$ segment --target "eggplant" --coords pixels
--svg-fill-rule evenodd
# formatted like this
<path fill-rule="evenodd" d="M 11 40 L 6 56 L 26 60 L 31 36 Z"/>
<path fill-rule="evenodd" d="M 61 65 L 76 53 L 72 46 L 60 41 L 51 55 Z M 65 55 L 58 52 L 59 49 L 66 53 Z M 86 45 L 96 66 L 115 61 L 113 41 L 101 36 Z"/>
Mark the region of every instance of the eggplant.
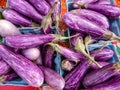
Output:
<path fill-rule="evenodd" d="M 7 20 L 13 23 L 14 24 L 22 26 L 32 26 L 32 24 L 31 20 L 23 16 L 14 10 L 12 9 L 5 9 L 3 12 L 3 17 Z"/>
<path fill-rule="evenodd" d="M 120 82 L 120 76 L 119 75 L 114 77 L 110 80 L 100 84 L 93 87 L 88 88 L 85 90 L 119 90 L 120 88 L 120 84 L 119 86 Z"/>
<path fill-rule="evenodd" d="M 105 29 L 109 28 L 110 24 L 109 26 L 109 22 L 107 18 L 107 17 L 97 12 L 91 10 L 81 9 L 78 9 L 70 11 L 72 12 L 79 16 L 91 21 L 95 24 L 99 26 L 104 29 Z"/>
<path fill-rule="evenodd" d="M 45 34 L 47 35 L 43 34 L 27 34 L 23 35 L 16 35 L 6 36 L 5 39 L 6 45 L 7 45 L 14 48 L 22 48 L 22 49 L 26 48 L 30 48 L 38 46 L 46 43 L 51 42 L 57 41 L 65 39 L 69 39 L 69 37 L 63 37 L 59 35 L 55 34 Z"/>
<path fill-rule="evenodd" d="M 84 7 L 91 10 L 96 11 L 107 16 L 111 18 L 116 18 L 120 16 L 120 8 L 115 5 L 107 4 L 88 4 L 84 5 Z"/>
<path fill-rule="evenodd" d="M 11 69 L 11 68 L 5 61 L 1 59 L 0 62 L 0 75 L 3 75 L 8 73 Z"/>
<path fill-rule="evenodd" d="M 30 2 L 36 9 L 40 14 L 45 15 L 49 12 L 50 8 L 50 5 L 44 0 L 28 0 L 28 2 Z"/>
<path fill-rule="evenodd" d="M 90 52 L 91 56 L 95 54 L 95 58 L 94 56 L 95 60 L 100 61 L 106 61 L 112 58 L 114 54 L 114 53 L 111 49 L 107 48 L 103 48 L 102 50 L 98 51 L 99 50 L 94 50 Z"/>
<path fill-rule="evenodd" d="M 113 76 L 118 75 L 120 74 L 119 70 L 120 68 L 120 62 L 116 62 L 118 63 L 112 63 L 105 66 L 99 69 L 95 70 L 90 73 L 89 73 L 84 77 L 83 82 L 82 82 L 85 88 L 91 87 L 97 85 L 106 81 L 113 77 Z"/>
<path fill-rule="evenodd" d="M 45 78 L 45 82 L 56 90 L 63 90 L 63 89 L 65 85 L 65 81 L 62 76 L 61 76 L 57 73 L 51 69 L 46 67 L 42 66 L 39 65 L 39 66 L 42 70 L 44 74 Z"/>
<path fill-rule="evenodd" d="M 86 73 L 89 67 L 88 61 L 86 60 L 82 60 L 79 65 L 75 68 L 72 70 L 74 71 L 72 71 L 65 76 L 65 89 L 68 90 L 77 90 L 74 88 L 78 88 L 77 87 L 78 82 L 80 85 L 81 81 Z"/>
<path fill-rule="evenodd" d="M 34 87 L 39 87 L 43 84 L 44 80 L 44 76 L 42 70 L 36 65 L 26 58 L 21 55 L 15 53 L 9 50 L 5 45 L 1 44 L 0 45 L 0 55 L 5 62 L 20 76 L 25 82 Z"/>
<path fill-rule="evenodd" d="M 8 0 L 8 2 L 11 8 L 24 15 L 30 18 L 39 23 L 40 23 L 43 18 L 43 16 L 37 12 L 31 4 L 30 4 L 25 0 Z"/>
<path fill-rule="evenodd" d="M 68 12 L 64 15 L 63 19 L 65 23 L 67 26 L 75 31 L 80 32 L 80 33 L 83 32 L 92 36 L 95 37 L 96 40 L 102 39 L 109 40 L 120 40 L 120 38 L 117 36 L 112 32 L 108 30 L 104 30 L 100 27 L 94 24 L 92 21 L 86 20 L 83 18 L 79 16 L 77 16 L 77 15 L 70 12 Z"/>

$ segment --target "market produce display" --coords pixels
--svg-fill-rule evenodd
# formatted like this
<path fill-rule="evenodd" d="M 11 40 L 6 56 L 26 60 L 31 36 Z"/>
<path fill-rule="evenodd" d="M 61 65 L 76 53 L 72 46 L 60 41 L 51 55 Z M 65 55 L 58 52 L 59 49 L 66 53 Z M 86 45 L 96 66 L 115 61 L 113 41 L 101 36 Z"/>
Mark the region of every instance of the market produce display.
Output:
<path fill-rule="evenodd" d="M 47 85 L 51 87 L 55 90 L 119 90 L 120 88 L 119 81 L 120 83 L 120 62 L 110 62 L 109 60 L 115 56 L 115 51 L 111 48 L 107 47 L 106 43 L 97 49 L 89 50 L 89 45 L 97 43 L 100 41 L 107 42 L 109 39 L 109 42 L 114 41 L 120 41 L 120 37 L 110 30 L 110 20 L 113 19 L 119 18 L 120 14 L 120 8 L 116 6 L 111 4 L 108 0 L 73 0 L 73 6 L 72 10 L 68 10 L 61 18 L 61 9 L 62 5 L 61 4 L 61 0 L 8 0 L 8 7 L 1 11 L 2 18 L 4 19 L 0 19 L 0 78 L 0 82 L 3 84 L 10 80 L 21 78 L 24 82 L 33 87 L 39 88 L 42 86 Z M 60 20 L 63 20 L 64 24 L 68 27 L 69 35 L 67 36 L 63 34 L 60 29 Z M 32 28 L 34 32 L 38 33 L 22 33 L 21 30 L 25 28 Z M 69 40 L 69 47 L 63 45 Z M 56 59 L 59 67 L 57 67 L 56 69 Z M 64 72 L 61 74 L 60 72 L 59 68 Z M 59 59 L 62 59 L 61 63 Z"/>

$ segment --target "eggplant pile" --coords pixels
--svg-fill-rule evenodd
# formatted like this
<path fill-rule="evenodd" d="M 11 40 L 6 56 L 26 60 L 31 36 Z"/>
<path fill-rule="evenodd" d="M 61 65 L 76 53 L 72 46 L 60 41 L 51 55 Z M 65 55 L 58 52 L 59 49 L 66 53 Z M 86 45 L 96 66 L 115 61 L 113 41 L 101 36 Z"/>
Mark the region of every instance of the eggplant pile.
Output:
<path fill-rule="evenodd" d="M 120 88 L 119 84 L 120 80 L 120 62 L 114 62 L 116 63 L 109 62 L 112 57 L 116 54 L 111 48 L 106 47 L 106 44 L 99 48 L 89 51 L 88 46 L 101 40 L 111 40 L 109 41 L 115 40 L 119 41 L 120 39 L 115 33 L 109 30 L 110 25 L 109 20 L 118 18 L 120 15 L 120 8 L 116 6 L 110 4 L 109 0 L 73 0 L 73 9 L 65 13 L 63 17 L 61 18 L 62 5 L 61 0 L 8 0 L 9 7 L 3 10 L 2 14 L 5 19 L 0 20 L 0 35 L 2 39 L 2 42 L 0 42 L 0 82 L 3 83 L 13 79 L 20 78 L 25 81 L 28 85 L 39 88 L 45 84 L 46 84 L 55 90 L 119 90 Z M 20 32 L 19 28 L 26 27 L 31 27 L 35 28 L 37 26 L 41 32 L 36 34 L 30 33 L 24 34 Z M 59 23 L 62 18 L 64 23 L 68 27 L 71 35 L 67 37 L 60 33 L 60 27 Z M 66 39 L 69 39 L 70 47 L 65 46 L 60 42 L 64 43 Z M 58 71 L 56 66 L 56 60 L 58 65 L 65 73 L 59 74 L 60 70 Z M 55 33 L 51 31 L 53 31 L 54 25 L 56 30 Z M 61 56 L 55 56 L 59 54 Z"/>

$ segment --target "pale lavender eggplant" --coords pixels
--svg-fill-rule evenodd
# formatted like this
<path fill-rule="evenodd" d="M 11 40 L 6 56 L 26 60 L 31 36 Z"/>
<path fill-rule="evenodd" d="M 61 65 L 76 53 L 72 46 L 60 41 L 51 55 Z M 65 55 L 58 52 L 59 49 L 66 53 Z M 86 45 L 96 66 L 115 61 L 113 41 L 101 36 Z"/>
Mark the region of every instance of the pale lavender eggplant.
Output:
<path fill-rule="evenodd" d="M 120 88 L 120 76 L 119 75 L 115 77 L 114 77 L 110 80 L 95 86 L 94 86 L 90 88 L 85 89 L 87 90 L 119 90 Z"/>
<path fill-rule="evenodd" d="M 42 70 L 44 74 L 45 80 L 45 82 L 56 90 L 62 90 L 63 89 L 65 85 L 65 81 L 62 76 L 61 76 L 56 72 L 49 68 L 42 66 L 39 65 L 39 66 Z"/>
<path fill-rule="evenodd" d="M 7 20 L 13 23 L 14 24 L 22 26 L 32 26 L 32 24 L 31 20 L 23 16 L 14 10 L 10 9 L 5 9 L 3 12 L 3 17 Z"/>
<path fill-rule="evenodd" d="M 95 24 L 99 26 L 104 29 L 109 28 L 109 22 L 106 16 L 103 15 L 97 12 L 91 10 L 81 9 L 77 9 L 72 11 L 70 11 L 77 15 L 91 21 Z"/>
<path fill-rule="evenodd" d="M 7 74 L 11 69 L 11 68 L 5 61 L 1 60 L 0 61 L 0 75 Z"/>
<path fill-rule="evenodd" d="M 37 12 L 31 4 L 30 4 L 25 0 L 8 0 L 8 2 L 11 7 L 12 8 L 18 12 L 30 18 L 39 23 L 40 23 L 43 18 L 43 16 Z"/>
<path fill-rule="evenodd" d="M 82 78 L 83 80 L 83 78 L 89 67 L 88 61 L 86 60 L 82 60 L 79 65 L 75 68 L 72 70 L 74 71 L 72 71 L 65 76 L 65 89 L 68 90 L 75 90 L 75 87 L 76 89 L 78 82 L 80 85 Z"/>
<path fill-rule="evenodd" d="M 95 58 L 94 56 L 95 60 L 100 61 L 106 61 L 113 57 L 114 53 L 111 49 L 107 48 L 103 48 L 102 50 L 97 53 L 97 54 L 95 53 L 99 50 L 95 50 L 90 52 L 91 54 L 91 56 L 95 54 L 96 54 L 95 56 Z"/>
<path fill-rule="evenodd" d="M 120 8 L 114 5 L 108 4 L 87 4 L 85 7 L 85 8 L 96 11 L 109 17 L 115 18 L 120 16 Z"/>
<path fill-rule="evenodd" d="M 37 11 L 43 15 L 45 15 L 49 12 L 50 8 L 50 5 L 44 0 L 28 0 L 28 2 L 29 2 L 35 7 Z"/>
<path fill-rule="evenodd" d="M 120 73 L 120 63 L 119 62 L 117 63 L 112 64 L 114 63 L 112 63 L 101 68 L 93 71 L 90 73 L 89 73 L 84 77 L 83 82 L 84 87 L 87 87 L 85 88 L 90 87 L 97 85 L 106 81 L 112 77 L 116 75 L 119 75 Z"/>
<path fill-rule="evenodd" d="M 77 4 L 81 4 L 82 3 L 82 4 L 94 3 L 97 2 L 98 0 L 73 0 L 73 2 L 74 3 L 73 6 L 74 8 L 78 8 L 81 7 L 78 5 Z M 78 3 L 76 4 L 76 3 Z"/>
<path fill-rule="evenodd" d="M 103 67 L 111 63 L 109 62 L 105 62 L 99 61 L 98 63 Z M 90 63 L 90 68 L 95 69 L 99 69 L 97 65 L 93 63 Z"/>
<path fill-rule="evenodd" d="M 42 85 L 44 81 L 44 77 L 43 73 L 39 67 L 26 58 L 21 55 L 17 54 L 16 54 L 8 49 L 5 45 L 1 44 L 0 45 L 0 55 L 5 62 L 20 76 L 24 81 L 30 85 L 36 87 L 40 87 Z"/>
<path fill-rule="evenodd" d="M 110 1 L 108 0 L 99 0 L 94 4 L 110 4 Z"/>
<path fill-rule="evenodd" d="M 49 67 L 47 68 L 52 68 L 53 64 L 53 60 L 54 52 L 55 52 L 54 48 L 53 48 L 50 46 L 45 46 L 44 49 L 43 53 L 44 51 L 43 63 L 44 61 L 44 66 Z"/>
<path fill-rule="evenodd" d="M 49 42 L 57 41 L 65 39 L 68 39 L 70 37 L 63 37 L 59 35 L 55 34 L 45 34 L 47 35 L 43 34 L 27 34 L 25 35 L 14 35 L 5 37 L 5 39 L 6 45 L 7 45 L 14 48 L 24 48 L 22 49 L 26 48 L 30 48 L 38 46 Z"/>
<path fill-rule="evenodd" d="M 120 38 L 117 36 L 112 32 L 108 30 L 104 30 L 100 27 L 94 24 L 92 21 L 86 20 L 85 19 L 70 12 L 68 12 L 64 15 L 63 19 L 66 25 L 70 28 L 76 31 L 81 33 L 82 32 L 83 32 L 92 36 L 95 37 L 96 41 L 98 39 L 113 40 L 115 39 L 116 40 L 120 40 Z"/>

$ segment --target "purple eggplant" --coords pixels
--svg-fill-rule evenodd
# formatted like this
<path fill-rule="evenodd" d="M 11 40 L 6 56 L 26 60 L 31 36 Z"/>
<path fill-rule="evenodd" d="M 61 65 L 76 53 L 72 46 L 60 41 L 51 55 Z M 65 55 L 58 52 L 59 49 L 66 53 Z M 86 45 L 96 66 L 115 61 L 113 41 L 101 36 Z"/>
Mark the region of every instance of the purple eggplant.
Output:
<path fill-rule="evenodd" d="M 59 35 L 55 34 L 45 34 L 47 35 L 43 34 L 39 34 L 41 35 L 37 34 L 36 35 L 34 34 L 27 34 L 25 35 L 14 35 L 5 37 L 6 45 L 7 45 L 14 48 L 30 48 L 38 46 L 46 43 L 51 42 L 57 41 L 65 39 L 69 39 L 69 37 L 63 37 Z"/>
<path fill-rule="evenodd" d="M 28 2 L 29 2 L 35 7 L 37 11 L 43 15 L 45 15 L 49 12 L 50 8 L 50 5 L 44 0 L 28 0 Z"/>
<path fill-rule="evenodd" d="M 91 87 L 97 85 L 106 81 L 112 77 L 116 75 L 119 75 L 120 73 L 120 63 L 118 62 L 116 63 L 112 64 L 114 63 L 112 63 L 105 66 L 99 69 L 95 70 L 88 74 L 84 77 L 83 82 L 84 87 Z"/>
<path fill-rule="evenodd" d="M 99 61 L 98 63 L 103 67 L 111 63 L 109 62 L 105 62 Z M 90 66 L 90 68 L 95 69 L 99 69 L 97 65 L 93 63 L 91 63 Z"/>
<path fill-rule="evenodd" d="M 85 90 L 119 90 L 120 88 L 120 76 L 119 75 L 114 77 L 110 80 L 100 84 L 87 89 Z"/>
<path fill-rule="evenodd" d="M 65 82 L 62 76 L 61 76 L 57 73 L 51 69 L 46 67 L 42 66 L 39 65 L 39 66 L 42 70 L 44 74 L 45 78 L 45 82 L 56 90 L 62 90 L 64 88 L 65 84 Z"/>
<path fill-rule="evenodd" d="M 73 0 L 73 4 L 74 2 L 73 7 L 75 8 L 79 8 L 80 6 L 76 4 L 81 4 L 82 3 L 83 4 L 94 3 L 98 1 L 99 0 Z"/>
<path fill-rule="evenodd" d="M 45 66 L 49 68 L 52 68 L 53 64 L 53 60 L 54 52 L 55 52 L 53 48 L 50 46 L 45 46 L 44 48 L 44 52 L 43 50 L 44 54 L 43 58 L 44 66 Z"/>
<path fill-rule="evenodd" d="M 0 61 L 0 75 L 7 74 L 11 69 L 11 68 L 5 61 L 1 60 Z"/>
<path fill-rule="evenodd" d="M 104 29 L 105 28 L 109 28 L 109 22 L 106 16 L 103 15 L 97 12 L 91 10 L 81 9 L 75 9 L 77 10 L 73 10 L 72 12 L 77 15 L 91 21 L 95 24 L 99 26 Z"/>
<path fill-rule="evenodd" d="M 44 80 L 44 76 L 40 68 L 29 60 L 21 55 L 17 54 L 16 54 L 8 49 L 5 45 L 1 44 L 0 45 L 0 55 L 5 62 L 15 71 L 18 75 L 30 85 L 35 87 L 39 87 L 43 84 Z"/>
<path fill-rule="evenodd" d="M 63 18 L 66 25 L 70 28 L 76 31 L 81 33 L 82 32 L 83 32 L 92 36 L 95 37 L 96 40 L 100 39 L 111 40 L 120 40 L 120 38 L 117 36 L 112 32 L 108 30 L 104 30 L 100 27 L 96 25 L 91 21 L 87 20 L 82 17 L 78 16 L 77 15 L 70 12 L 67 12 L 64 16 Z"/>
<path fill-rule="evenodd" d="M 36 11 L 33 6 L 29 4 L 26 0 L 8 0 L 8 2 L 11 7 L 12 8 L 18 12 L 30 18 L 39 23 L 40 23 L 43 18 L 43 16 Z"/>
<path fill-rule="evenodd" d="M 80 84 L 82 79 L 87 71 L 89 67 L 88 61 L 86 60 L 82 60 L 79 65 L 75 68 L 72 70 L 74 71 L 72 71 L 68 74 L 65 76 L 65 86 L 66 90 L 76 90 L 75 87 L 76 89 L 78 82 Z"/>
<path fill-rule="evenodd" d="M 96 59 L 94 60 L 100 61 L 104 61 L 108 60 L 113 57 L 114 53 L 111 49 L 107 48 L 103 48 L 103 49 L 98 52 L 97 53 L 98 50 L 91 51 L 91 56 L 95 54 L 96 54 L 94 58 Z"/>
<path fill-rule="evenodd" d="M 114 5 L 108 4 L 86 4 L 84 7 L 88 9 L 96 11 L 109 17 L 114 18 L 119 17 L 120 15 L 120 8 Z"/>
<path fill-rule="evenodd" d="M 15 11 L 11 9 L 7 9 L 3 11 L 3 15 L 5 19 L 13 23 L 14 24 L 22 26 L 32 26 L 32 22 L 28 19 Z"/>

